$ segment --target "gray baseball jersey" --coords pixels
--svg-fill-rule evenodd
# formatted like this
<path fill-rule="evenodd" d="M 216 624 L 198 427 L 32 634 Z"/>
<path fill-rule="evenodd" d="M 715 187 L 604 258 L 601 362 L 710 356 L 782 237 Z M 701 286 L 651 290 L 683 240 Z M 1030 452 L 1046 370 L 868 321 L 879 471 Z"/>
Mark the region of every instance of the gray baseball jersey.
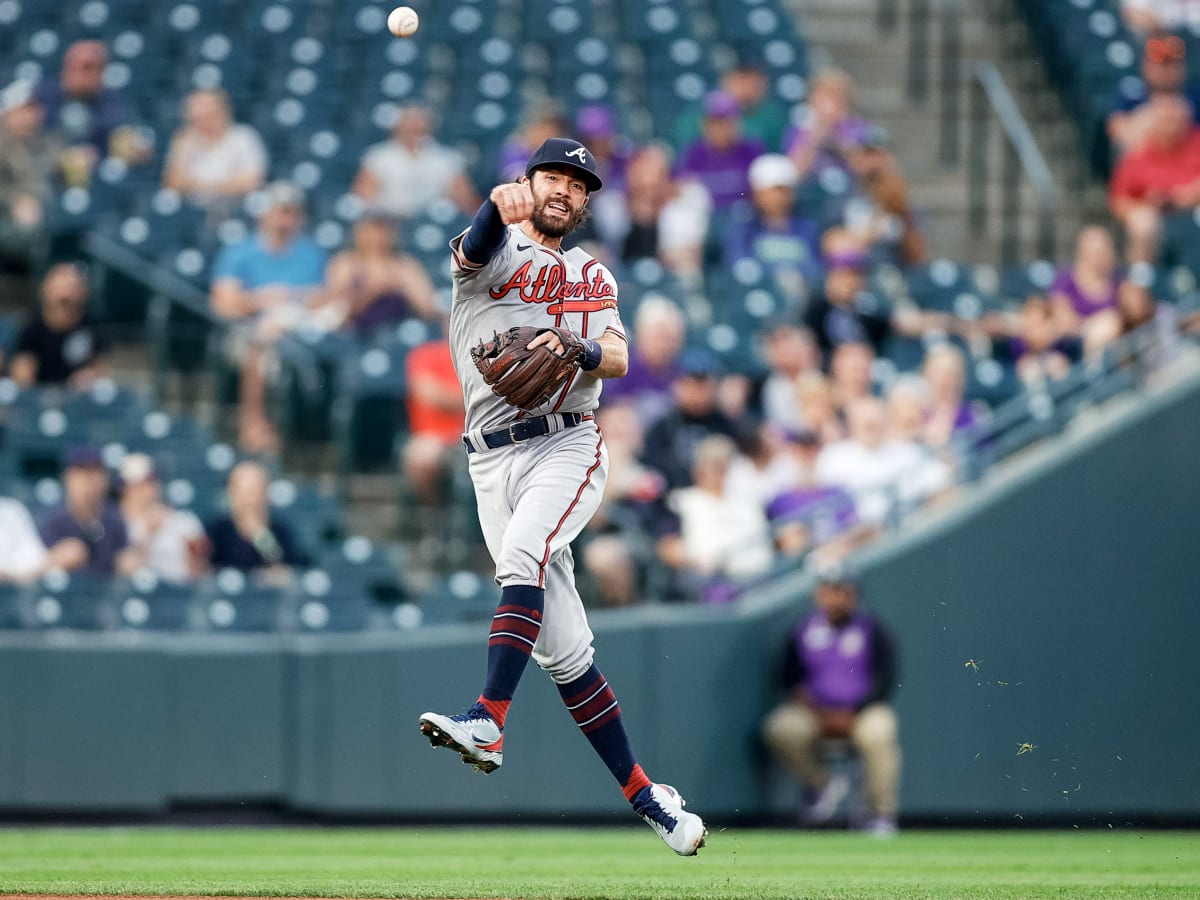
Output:
<path fill-rule="evenodd" d="M 503 245 L 489 263 L 476 269 L 465 266 L 459 251 L 465 231 L 451 240 L 453 291 L 450 340 L 456 372 L 463 388 L 466 410 L 466 430 L 493 430 L 512 422 L 521 412 L 493 393 L 474 366 L 470 352 L 477 343 L 515 326 L 562 327 L 582 337 L 597 338 L 609 330 L 625 337 L 617 306 L 617 283 L 610 270 L 578 246 L 563 253 L 546 247 L 529 238 L 517 225 L 509 225 Z M 543 415 L 550 412 L 588 413 L 598 406 L 602 380 L 580 371 L 542 407 L 525 411 L 529 415 Z"/>

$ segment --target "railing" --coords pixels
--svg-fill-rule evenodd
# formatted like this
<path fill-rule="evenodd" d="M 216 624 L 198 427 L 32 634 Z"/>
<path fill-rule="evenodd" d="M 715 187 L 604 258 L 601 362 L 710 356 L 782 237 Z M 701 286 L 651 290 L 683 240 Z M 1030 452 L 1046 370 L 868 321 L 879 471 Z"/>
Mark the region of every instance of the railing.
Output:
<path fill-rule="evenodd" d="M 967 143 L 968 221 L 972 237 L 980 237 L 987 232 L 989 213 L 988 191 L 991 186 L 988 159 L 992 119 L 997 120 L 1004 138 L 999 186 L 1002 196 L 1000 214 L 1001 262 L 1014 263 L 1021 257 L 1021 184 L 1027 181 L 1037 201 L 1036 257 L 1054 259 L 1056 254 L 1055 215 L 1057 192 L 1054 179 L 1034 137 L 995 64 L 980 61 L 970 74 Z M 961 0 L 907 0 L 906 90 L 911 103 L 925 105 L 933 91 L 930 57 L 937 25 L 939 65 L 936 91 L 939 107 L 938 159 L 949 168 L 962 162 L 962 141 L 964 71 Z M 894 33 L 901 23 L 900 0 L 878 0 L 876 22 L 880 34 Z"/>
<path fill-rule="evenodd" d="M 1022 179 L 1026 180 L 1032 189 L 1037 209 L 1036 253 L 1039 258 L 1054 259 L 1056 255 L 1055 227 L 1056 191 L 1055 181 L 1034 137 L 997 68 L 991 62 L 981 62 L 976 65 L 972 82 L 969 124 L 967 179 L 969 196 L 968 221 L 973 236 L 980 236 L 986 230 L 988 215 L 988 161 L 990 124 L 993 118 L 997 120 L 1004 135 L 1003 158 L 1000 184 L 1002 189 L 1000 258 L 1003 264 L 1015 263 L 1020 255 L 1020 211 Z"/>

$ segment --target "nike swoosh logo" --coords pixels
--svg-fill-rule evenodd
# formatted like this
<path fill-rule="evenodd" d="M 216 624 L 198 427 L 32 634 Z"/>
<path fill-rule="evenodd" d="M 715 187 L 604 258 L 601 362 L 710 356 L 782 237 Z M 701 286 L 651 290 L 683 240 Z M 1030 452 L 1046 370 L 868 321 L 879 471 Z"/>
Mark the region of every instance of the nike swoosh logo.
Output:
<path fill-rule="evenodd" d="M 477 731 L 473 729 L 471 730 L 470 735 L 473 742 L 478 745 L 484 745 L 493 743 L 499 739 L 499 734 L 494 734 L 482 735 Z"/>
<path fill-rule="evenodd" d="M 530 249 L 532 245 L 522 245 L 518 243 L 515 248 L 519 251 L 524 251 Z"/>

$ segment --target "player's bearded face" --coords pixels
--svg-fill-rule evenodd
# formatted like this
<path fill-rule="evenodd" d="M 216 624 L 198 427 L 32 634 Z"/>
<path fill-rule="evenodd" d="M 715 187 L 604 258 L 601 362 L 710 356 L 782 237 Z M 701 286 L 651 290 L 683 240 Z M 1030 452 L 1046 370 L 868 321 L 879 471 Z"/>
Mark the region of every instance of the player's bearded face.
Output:
<path fill-rule="evenodd" d="M 576 182 L 571 177 L 557 171 L 543 172 L 534 172 L 531 186 L 534 202 L 534 210 L 531 216 L 531 222 L 538 231 L 551 238 L 562 238 L 580 225 L 588 213 L 586 207 L 588 196 L 586 190 L 573 186 Z"/>

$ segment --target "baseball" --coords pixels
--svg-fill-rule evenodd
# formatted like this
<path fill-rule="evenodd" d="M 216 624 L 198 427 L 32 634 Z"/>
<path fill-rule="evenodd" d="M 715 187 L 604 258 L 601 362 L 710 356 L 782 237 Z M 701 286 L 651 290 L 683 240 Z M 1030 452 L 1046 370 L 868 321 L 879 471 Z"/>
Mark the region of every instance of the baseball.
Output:
<path fill-rule="evenodd" d="M 419 17 L 415 10 L 407 6 L 401 6 L 392 10 L 387 19 L 388 30 L 397 37 L 408 37 L 417 31 L 419 24 Z"/>

